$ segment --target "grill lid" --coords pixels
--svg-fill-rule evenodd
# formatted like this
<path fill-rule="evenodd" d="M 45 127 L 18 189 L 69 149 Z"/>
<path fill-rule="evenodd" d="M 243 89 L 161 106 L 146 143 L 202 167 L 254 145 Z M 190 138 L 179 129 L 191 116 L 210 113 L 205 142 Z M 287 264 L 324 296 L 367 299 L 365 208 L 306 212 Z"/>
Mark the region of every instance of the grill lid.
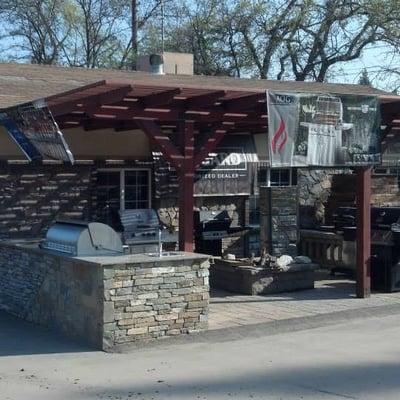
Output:
<path fill-rule="evenodd" d="M 194 215 L 196 230 L 201 231 L 227 231 L 232 223 L 232 220 L 226 210 L 220 211 L 206 211 L 200 210 L 202 211 L 196 211 Z"/>
<path fill-rule="evenodd" d="M 111 255 L 123 254 L 123 249 L 121 240 L 119 236 L 110 226 L 96 222 L 72 221 L 60 220 L 53 224 L 47 232 L 45 240 L 41 245 L 41 248 L 66 254 L 72 256 L 88 256 Z"/>

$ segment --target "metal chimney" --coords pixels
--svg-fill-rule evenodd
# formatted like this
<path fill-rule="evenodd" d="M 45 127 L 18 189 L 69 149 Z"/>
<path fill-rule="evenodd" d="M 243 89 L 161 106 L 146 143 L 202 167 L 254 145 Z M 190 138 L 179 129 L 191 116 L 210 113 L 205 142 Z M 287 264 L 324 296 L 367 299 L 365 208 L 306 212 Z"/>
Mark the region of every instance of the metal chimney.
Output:
<path fill-rule="evenodd" d="M 150 72 L 154 74 L 160 75 L 164 75 L 164 62 L 163 55 L 159 54 L 153 54 L 149 56 Z"/>

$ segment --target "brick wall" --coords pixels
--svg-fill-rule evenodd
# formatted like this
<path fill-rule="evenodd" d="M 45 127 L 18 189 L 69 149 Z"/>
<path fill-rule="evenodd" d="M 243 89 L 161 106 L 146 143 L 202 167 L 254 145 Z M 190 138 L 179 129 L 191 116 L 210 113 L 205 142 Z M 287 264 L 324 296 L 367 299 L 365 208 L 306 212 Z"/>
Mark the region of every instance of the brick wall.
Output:
<path fill-rule="evenodd" d="M 92 166 L 37 166 L 25 165 L 23 166 L 6 166 L 0 167 L 0 237 L 36 237 L 43 236 L 48 227 L 56 218 L 77 219 L 89 219 L 91 208 L 90 188 L 92 184 Z"/>
<path fill-rule="evenodd" d="M 49 165 L 34 166 L 30 165 L 0 165 L 0 238 L 34 238 L 43 237 L 51 224 L 57 219 L 73 219 L 96 220 L 101 219 L 102 214 L 97 205 L 96 185 L 98 168 L 106 168 L 105 164 L 97 164 L 93 165 L 77 165 L 73 166 Z M 195 197 L 195 209 L 204 210 L 227 210 L 235 225 L 244 225 L 246 218 L 246 196 L 228 196 L 224 197 Z M 177 206 L 178 198 L 168 198 L 154 199 L 153 205 L 159 212 L 161 220 L 170 227 L 177 228 L 179 224 L 179 211 Z M 133 163 L 122 166 L 122 168 L 141 167 Z"/>

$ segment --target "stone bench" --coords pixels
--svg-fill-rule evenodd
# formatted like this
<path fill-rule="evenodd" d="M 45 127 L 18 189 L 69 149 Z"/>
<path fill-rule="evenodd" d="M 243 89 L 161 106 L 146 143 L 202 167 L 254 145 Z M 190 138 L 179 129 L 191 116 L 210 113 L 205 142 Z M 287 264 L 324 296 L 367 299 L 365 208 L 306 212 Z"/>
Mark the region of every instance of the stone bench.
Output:
<path fill-rule="evenodd" d="M 210 287 L 223 289 L 231 292 L 251 295 L 270 294 L 309 289 L 314 289 L 314 270 L 319 266 L 316 264 L 292 264 L 286 267 L 285 271 L 277 271 L 249 265 L 239 261 L 234 261 L 215 259 L 213 264 L 210 268 Z"/>

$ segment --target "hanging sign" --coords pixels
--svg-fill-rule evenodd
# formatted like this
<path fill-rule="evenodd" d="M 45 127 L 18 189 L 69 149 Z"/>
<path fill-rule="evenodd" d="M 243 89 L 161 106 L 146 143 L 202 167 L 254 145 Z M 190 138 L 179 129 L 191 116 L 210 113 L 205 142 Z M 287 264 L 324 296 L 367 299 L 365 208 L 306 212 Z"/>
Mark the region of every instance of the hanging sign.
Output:
<path fill-rule="evenodd" d="M 33 144 L 19 128 L 17 124 L 9 117 L 7 113 L 3 112 L 0 112 L 0 125 L 3 125 L 11 137 L 19 147 L 29 161 L 38 161 L 42 159 L 42 156 Z"/>
<path fill-rule="evenodd" d="M 194 193 L 198 196 L 205 196 L 244 195 L 248 195 L 252 193 L 256 168 L 258 160 L 253 139 L 248 135 L 228 135 L 220 142 L 215 151 L 209 154 L 195 173 Z"/>
<path fill-rule="evenodd" d="M 286 93 L 281 92 L 267 91 L 268 119 L 268 138 L 270 163 L 272 167 L 289 167 L 324 166 L 328 167 L 345 166 L 357 166 L 378 164 L 381 160 L 380 147 L 380 134 L 379 105 L 376 97 L 370 96 Z"/>
<path fill-rule="evenodd" d="M 0 122 L 6 129 L 10 135 L 30 161 L 45 160 L 56 160 L 73 163 L 74 158 L 59 128 L 50 111 L 44 102 L 36 102 L 7 109 L 0 112 Z"/>
<path fill-rule="evenodd" d="M 199 168 L 196 170 L 194 180 L 194 192 L 195 196 L 217 196 L 248 195 L 254 192 L 255 179 L 257 170 L 258 160 L 253 139 L 250 135 L 227 135 L 220 143 L 214 151 L 208 155 Z M 162 158 L 162 154 L 153 154 L 156 188 L 155 194 L 157 198 L 164 197 L 171 197 L 176 196 L 178 192 L 179 184 L 177 175 L 171 166 Z"/>

